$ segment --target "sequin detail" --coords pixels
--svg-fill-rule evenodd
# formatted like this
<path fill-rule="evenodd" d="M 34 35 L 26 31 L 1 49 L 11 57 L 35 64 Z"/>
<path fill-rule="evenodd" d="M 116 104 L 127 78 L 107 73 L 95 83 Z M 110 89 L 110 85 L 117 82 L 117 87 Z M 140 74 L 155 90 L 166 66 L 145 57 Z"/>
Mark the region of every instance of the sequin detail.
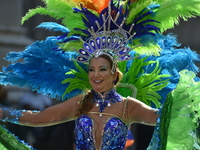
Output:
<path fill-rule="evenodd" d="M 165 143 L 163 141 L 167 139 L 164 139 L 166 134 L 167 133 L 163 133 L 163 132 L 167 132 L 168 129 L 165 130 L 167 131 L 160 131 L 165 129 L 162 127 L 163 126 L 167 126 L 164 124 L 168 124 L 166 122 L 162 122 L 162 125 L 161 127 L 161 118 L 163 121 L 164 116 L 162 119 L 161 117 L 162 111 L 162 107 L 158 109 L 157 110 L 156 114 L 157 113 L 159 117 L 157 118 L 157 122 L 155 127 L 154 130 L 151 140 L 148 147 L 147 146 L 147 150 L 162 150 L 163 147 L 165 150 L 164 145 L 167 143 L 163 144 Z M 168 120 L 170 117 L 167 115 L 165 116 L 168 116 Z M 165 120 L 167 120 L 166 117 Z M 162 135 L 163 137 L 160 136 Z M 161 140 L 162 138 L 162 142 Z"/>
<path fill-rule="evenodd" d="M 18 120 L 20 120 L 18 119 L 22 116 L 22 112 L 24 112 L 24 110 L 13 110 L 6 108 L 2 108 L 3 112 L 3 115 L 1 120 L 5 122 L 10 122 L 15 124 L 19 124 Z"/>
<path fill-rule="evenodd" d="M 124 150 L 124 148 L 126 140 L 128 133 L 128 126 L 119 119 L 120 118 L 115 117 L 110 119 L 109 120 L 106 125 L 104 129 L 103 139 L 102 146 L 102 150 Z"/>
<path fill-rule="evenodd" d="M 108 120 L 105 125 L 102 138 L 101 150 L 123 150 L 124 148 L 128 132 L 128 125 L 125 124 L 122 120 L 117 117 L 113 117 L 109 119 Z M 76 150 L 93 150 L 97 149 L 95 147 L 93 133 L 93 121 L 90 117 L 86 115 L 81 115 L 76 121 L 75 134 L 76 132 Z"/>
<path fill-rule="evenodd" d="M 104 110 L 108 105 L 109 103 L 109 105 L 114 104 L 117 102 L 121 102 L 122 101 L 121 97 L 122 96 L 118 94 L 115 89 L 113 89 L 109 91 L 104 93 L 105 94 L 99 93 L 98 93 L 93 90 L 92 91 L 94 95 L 94 99 L 92 99 L 93 104 L 94 103 L 96 102 L 98 103 L 99 111 L 100 112 L 102 113 Z"/>
<path fill-rule="evenodd" d="M 93 124 L 91 119 L 86 115 L 83 115 L 77 119 L 76 122 L 75 130 L 76 136 L 76 150 L 95 150 L 94 141 L 92 134 L 93 134 L 92 131 L 93 131 L 92 128 L 93 128 L 92 126 Z"/>

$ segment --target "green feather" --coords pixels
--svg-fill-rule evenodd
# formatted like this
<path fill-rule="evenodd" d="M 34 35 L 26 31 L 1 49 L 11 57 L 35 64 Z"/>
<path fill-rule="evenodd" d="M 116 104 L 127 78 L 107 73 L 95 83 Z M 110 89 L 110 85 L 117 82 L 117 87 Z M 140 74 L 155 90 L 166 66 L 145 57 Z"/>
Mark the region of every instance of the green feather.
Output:
<path fill-rule="evenodd" d="M 143 9 L 149 6 L 152 2 L 152 0 L 141 0 L 137 1 L 131 4 L 129 8 L 129 15 L 126 20 L 127 25 L 128 24 L 132 24 L 134 20 Z"/>
<path fill-rule="evenodd" d="M 127 69 L 126 63 L 127 62 L 123 61 L 118 63 L 118 67 L 120 68 L 121 72 L 125 72 Z"/>
<path fill-rule="evenodd" d="M 159 45 L 155 43 L 155 41 L 145 43 L 140 46 L 139 46 L 135 48 L 135 45 L 140 45 L 141 43 L 140 41 L 140 44 L 137 40 L 137 42 L 134 42 L 136 40 L 133 40 L 133 41 L 134 45 L 129 44 L 129 47 L 139 54 L 144 55 L 152 55 L 159 56 L 160 54 L 161 49 Z M 150 41 L 149 38 L 148 40 Z M 151 52 L 150 50 L 151 48 Z"/>
<path fill-rule="evenodd" d="M 158 0 L 157 3 L 160 4 L 160 7 L 155 14 L 156 15 L 152 18 L 160 22 L 160 23 L 158 26 L 156 23 L 156 26 L 160 28 L 162 33 L 163 32 L 166 31 L 166 30 L 174 27 L 174 25 L 178 25 L 181 18 L 186 21 L 187 19 L 192 17 L 199 16 L 200 14 L 200 1 L 198 0 Z"/>
<path fill-rule="evenodd" d="M 19 140 L 14 134 L 10 133 L 7 129 L 2 126 L 0 126 L 0 149 L 3 150 L 30 150 L 32 149 L 31 146 L 26 145 L 24 142 Z"/>
<path fill-rule="evenodd" d="M 68 78 L 62 81 L 62 84 L 70 83 L 69 84 L 64 93 L 63 92 L 63 97 L 68 93 L 69 93 L 74 90 L 79 89 L 83 91 L 83 92 L 87 90 L 87 89 L 91 89 L 91 85 L 90 85 L 88 77 L 88 73 L 76 62 L 74 60 L 75 67 L 76 67 L 78 71 L 74 70 L 73 69 L 67 72 L 66 75 L 71 75 L 69 74 L 76 76 L 73 78 Z"/>
<path fill-rule="evenodd" d="M 46 15 L 47 15 L 56 19 L 57 20 L 61 19 L 62 20 L 62 24 L 68 28 L 68 29 L 73 31 L 74 27 L 75 28 L 85 29 L 86 28 L 82 20 L 81 14 L 77 13 L 73 13 L 72 7 L 73 7 L 77 6 L 71 2 L 62 1 L 58 0 L 43 0 L 46 6 L 47 7 L 38 7 L 34 9 L 30 9 L 28 13 L 22 18 L 21 22 L 22 24 L 27 20 L 37 14 Z"/>
<path fill-rule="evenodd" d="M 124 76 L 121 82 L 122 83 L 128 83 L 135 86 L 137 89 L 137 94 L 136 98 L 145 103 L 148 105 L 155 104 L 156 108 L 160 106 L 159 99 L 161 99 L 161 96 L 156 92 L 163 89 L 168 83 L 169 78 L 168 80 L 169 75 L 160 75 L 160 71 L 159 64 L 157 61 L 146 61 L 147 57 L 143 57 L 145 58 L 135 58 L 132 62 L 131 67 L 130 65 L 129 70 L 126 70 L 125 66 L 127 65 L 123 64 L 120 64 L 119 67 L 122 72 L 123 72 Z M 121 87 L 117 88 L 117 92 L 118 92 L 123 96 L 132 96 L 131 90 L 126 91 L 128 90 L 126 88 L 122 88 Z M 144 72 L 143 67 L 152 64 L 155 63 L 157 64 L 152 72 L 148 74 L 144 74 Z"/>
<path fill-rule="evenodd" d="M 136 17 L 137 19 L 137 17 L 144 8 L 146 8 L 150 9 L 148 6 L 156 4 L 160 5 L 159 9 L 153 10 L 155 12 L 151 15 L 149 15 L 142 20 L 145 20 L 152 19 L 160 22 L 160 24 L 156 23 L 150 23 L 153 25 L 157 26 L 161 31 L 162 32 L 166 31 L 166 30 L 174 27 L 174 26 L 179 24 L 181 18 L 182 19 L 186 21 L 187 21 L 188 18 L 191 18 L 200 15 L 200 1 L 198 0 L 147 0 L 149 1 L 144 0 L 140 0 L 132 3 L 129 8 L 130 13 L 125 22 L 129 24 L 133 22 Z"/>
<path fill-rule="evenodd" d="M 65 51 L 70 51 L 74 49 L 77 50 L 82 48 L 83 46 L 83 42 L 81 41 L 70 41 L 68 42 L 60 45 L 62 46 L 58 47 Z"/>
<path fill-rule="evenodd" d="M 74 62 L 74 63 L 76 67 L 79 71 L 80 72 L 80 76 L 77 76 L 80 78 L 81 76 L 84 80 L 88 81 L 88 73 L 76 62 Z"/>

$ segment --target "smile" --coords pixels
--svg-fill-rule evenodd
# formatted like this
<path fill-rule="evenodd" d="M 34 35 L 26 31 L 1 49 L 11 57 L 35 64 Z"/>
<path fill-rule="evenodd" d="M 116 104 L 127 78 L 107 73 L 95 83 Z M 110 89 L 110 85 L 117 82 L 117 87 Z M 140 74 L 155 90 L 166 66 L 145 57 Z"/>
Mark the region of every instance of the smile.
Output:
<path fill-rule="evenodd" d="M 94 80 L 95 83 L 99 83 L 103 81 L 104 80 Z"/>

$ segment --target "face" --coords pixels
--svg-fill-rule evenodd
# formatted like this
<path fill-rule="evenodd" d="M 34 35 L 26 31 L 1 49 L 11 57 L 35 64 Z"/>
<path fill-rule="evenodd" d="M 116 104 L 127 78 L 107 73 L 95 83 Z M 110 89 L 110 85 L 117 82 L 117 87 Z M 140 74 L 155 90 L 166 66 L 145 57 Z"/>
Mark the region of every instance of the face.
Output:
<path fill-rule="evenodd" d="M 97 57 L 99 58 L 94 58 L 90 61 L 89 70 L 89 81 L 94 91 L 95 90 L 97 92 L 104 92 L 113 88 L 114 86 L 113 81 L 116 80 L 117 76 L 117 75 L 116 71 L 113 75 L 111 72 L 111 66 L 110 62 L 106 59 L 102 57 Z"/>

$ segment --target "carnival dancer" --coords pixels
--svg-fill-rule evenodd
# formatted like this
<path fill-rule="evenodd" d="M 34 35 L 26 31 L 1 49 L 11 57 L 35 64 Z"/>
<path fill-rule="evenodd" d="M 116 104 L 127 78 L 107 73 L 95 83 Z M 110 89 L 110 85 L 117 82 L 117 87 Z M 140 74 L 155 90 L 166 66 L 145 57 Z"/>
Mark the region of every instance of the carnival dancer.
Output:
<path fill-rule="evenodd" d="M 14 64 L 5 69 L 6 72 L 1 74 L 1 84 L 15 84 L 23 86 L 29 86 L 34 90 L 55 96 L 63 100 L 67 100 L 41 111 L 17 110 L 0 109 L 0 116 L 1 120 L 10 122 L 21 125 L 36 127 L 53 125 L 73 120 L 76 121 L 75 131 L 76 137 L 76 150 L 122 150 L 124 149 L 129 128 L 131 124 L 136 122 L 148 125 L 156 126 L 153 137 L 148 149 L 154 150 L 159 149 L 163 150 L 178 147 L 184 149 L 191 149 L 198 148 L 198 138 L 196 130 L 198 126 L 199 108 L 197 104 L 199 103 L 199 82 L 194 82 L 195 73 L 187 70 L 180 71 L 179 83 L 176 88 L 165 93 L 166 99 L 161 108 L 159 101 L 162 97 L 158 92 L 167 87 L 171 73 L 162 74 L 158 61 L 147 60 L 147 55 L 159 55 L 161 50 L 159 44 L 160 40 L 164 39 L 162 33 L 167 29 L 173 27 L 179 17 L 187 18 L 200 14 L 199 10 L 200 0 L 185 1 L 167 0 L 150 1 L 142 0 L 137 1 L 131 0 L 124 1 L 106 0 L 85 0 L 43 0 L 46 4 L 46 8 L 38 7 L 30 11 L 22 20 L 22 22 L 38 13 L 43 14 L 47 14 L 57 19 L 62 19 L 63 26 L 56 23 L 44 23 L 38 26 L 45 28 L 64 32 L 63 36 L 55 37 L 49 37 L 43 41 L 37 41 L 31 45 L 22 53 L 10 53 L 6 59 L 13 59 Z M 52 84 L 49 79 L 50 73 L 56 83 L 61 80 L 65 87 L 63 92 L 61 84 Z M 184 139 L 190 142 L 183 142 L 179 137 L 178 142 L 172 135 L 175 133 L 182 133 L 181 139 Z M 55 57 L 46 57 L 41 49 L 46 49 L 50 56 L 53 52 Z M 144 67 L 149 66 L 154 65 L 154 69 L 147 73 Z M 62 51 L 66 51 L 61 60 L 55 61 Z M 66 76 L 58 77 L 57 74 L 65 70 L 67 70 Z M 63 65 L 62 59 L 65 55 L 69 64 Z M 24 63 L 15 63 L 20 58 L 24 58 Z M 182 127 L 178 126 L 180 122 L 179 117 L 184 123 Z M 15 64 L 20 69 L 15 72 L 14 69 Z M 169 8 L 177 9 L 173 14 Z M 176 124 L 176 132 L 171 128 Z M 153 104 L 159 109 L 148 106 Z M 39 82 L 43 76 L 44 82 Z M 19 74 L 23 75 L 23 79 L 20 78 Z M 191 126 L 187 128 L 189 122 Z M 44 63 L 37 64 L 39 61 Z M 24 76 L 23 71 L 27 72 Z M 34 63 L 34 66 L 28 66 Z M 43 69 L 39 68 L 44 65 Z M 27 76 L 30 72 L 31 76 Z"/>

